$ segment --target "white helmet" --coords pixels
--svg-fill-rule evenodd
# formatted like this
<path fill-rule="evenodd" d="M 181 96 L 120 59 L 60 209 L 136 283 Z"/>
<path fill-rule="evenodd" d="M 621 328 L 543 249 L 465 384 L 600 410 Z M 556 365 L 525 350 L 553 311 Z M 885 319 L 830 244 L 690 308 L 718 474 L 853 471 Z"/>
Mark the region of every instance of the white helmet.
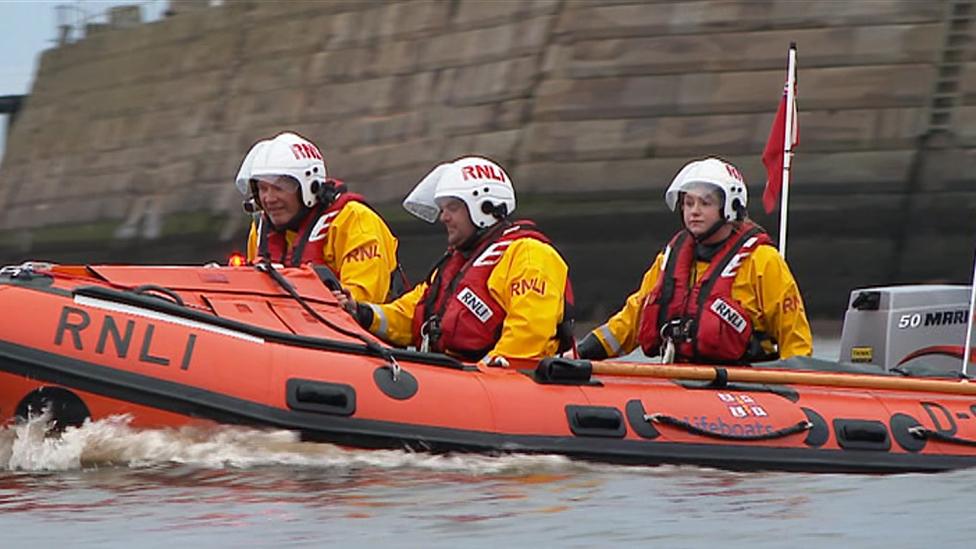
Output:
<path fill-rule="evenodd" d="M 404 208 L 409 212 L 431 223 L 436 221 L 439 210 L 438 200 L 444 198 L 457 198 L 466 204 L 472 223 L 478 228 L 486 228 L 494 225 L 502 218 L 512 213 L 516 206 L 515 193 L 509 176 L 498 164 L 486 158 L 477 156 L 468 156 L 436 167 L 415 187 L 403 202 Z"/>
<path fill-rule="evenodd" d="M 665 194 L 665 200 L 667 205 L 672 211 L 676 211 L 681 193 L 700 191 L 704 187 L 711 187 L 720 192 L 723 199 L 723 216 L 726 221 L 730 222 L 741 218 L 740 211 L 744 212 L 746 208 L 748 199 L 746 183 L 739 170 L 733 165 L 715 157 L 711 157 L 703 160 L 692 161 L 684 166 L 675 177 Z"/>
<path fill-rule="evenodd" d="M 260 142 L 254 146 L 245 158 L 238 176 L 239 181 L 242 174 L 246 175 L 249 181 L 255 179 L 271 179 L 280 176 L 287 176 L 297 181 L 301 190 L 301 198 L 306 207 L 313 207 L 318 201 L 317 194 L 327 178 L 326 167 L 321 154 L 316 146 L 296 133 L 284 132 L 269 140 Z M 249 173 L 245 173 L 245 169 L 252 154 Z"/>
<path fill-rule="evenodd" d="M 235 180 L 235 184 L 241 194 L 248 198 L 251 193 L 250 185 L 251 173 L 251 167 L 255 157 L 261 149 L 263 149 L 269 142 L 269 140 L 263 140 L 254 144 L 246 154 L 242 162 Z"/>

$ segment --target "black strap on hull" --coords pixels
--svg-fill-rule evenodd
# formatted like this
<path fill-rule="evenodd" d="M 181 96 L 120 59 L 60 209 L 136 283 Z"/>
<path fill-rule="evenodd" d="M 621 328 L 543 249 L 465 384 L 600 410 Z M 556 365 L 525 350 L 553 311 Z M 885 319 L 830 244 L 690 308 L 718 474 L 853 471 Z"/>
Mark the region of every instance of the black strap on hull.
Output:
<path fill-rule="evenodd" d="M 914 437 L 925 440 L 929 440 L 972 447 L 976 447 L 976 440 L 965 439 L 934 430 L 928 429 L 924 427 L 919 426 L 909 428 L 908 431 Z"/>
<path fill-rule="evenodd" d="M 757 441 L 778 439 L 810 430 L 814 425 L 808 420 L 801 421 L 789 427 L 769 432 L 753 435 L 737 435 L 715 432 L 700 428 L 690 423 L 674 417 L 663 414 L 645 414 L 644 419 L 649 422 L 659 423 L 683 429 L 690 433 L 705 437 L 727 440 L 746 441 Z"/>

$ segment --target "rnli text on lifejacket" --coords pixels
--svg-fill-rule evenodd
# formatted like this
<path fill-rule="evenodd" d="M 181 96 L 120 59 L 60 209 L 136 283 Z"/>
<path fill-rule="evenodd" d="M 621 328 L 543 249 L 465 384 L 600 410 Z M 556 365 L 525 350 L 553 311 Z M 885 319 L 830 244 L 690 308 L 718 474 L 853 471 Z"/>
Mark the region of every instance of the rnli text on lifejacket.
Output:
<path fill-rule="evenodd" d="M 94 352 L 98 354 L 106 354 L 106 349 L 110 344 L 119 358 L 126 358 L 136 332 L 136 321 L 129 319 L 125 321 L 124 327 L 120 329 L 119 323 L 112 315 L 106 314 L 103 318 Z M 54 343 L 58 346 L 62 346 L 68 334 L 74 348 L 80 351 L 85 351 L 81 335 L 82 332 L 91 328 L 91 318 L 86 310 L 65 306 L 62 310 L 56 331 Z M 156 325 L 148 321 L 141 333 L 140 351 L 137 359 L 143 363 L 167 366 L 171 363 L 171 358 L 153 354 L 152 343 Z M 181 370 L 187 370 L 190 365 L 197 337 L 195 333 L 188 333 L 179 366 Z"/>

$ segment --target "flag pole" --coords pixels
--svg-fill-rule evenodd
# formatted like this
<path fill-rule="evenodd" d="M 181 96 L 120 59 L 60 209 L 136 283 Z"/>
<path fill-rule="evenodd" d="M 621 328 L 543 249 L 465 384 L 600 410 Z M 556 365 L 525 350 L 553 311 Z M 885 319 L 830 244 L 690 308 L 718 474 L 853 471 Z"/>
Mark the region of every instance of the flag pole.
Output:
<path fill-rule="evenodd" d="M 963 351 L 963 356 L 962 375 L 967 377 L 967 371 L 970 360 L 970 350 L 972 342 L 973 320 L 974 309 L 976 309 L 976 263 L 974 263 L 974 269 L 972 283 L 966 336 Z"/>
<path fill-rule="evenodd" d="M 785 114 L 784 149 L 781 195 L 780 220 L 779 250 L 783 258 L 786 259 L 787 241 L 788 201 L 791 169 L 793 154 L 794 127 L 796 78 L 796 55 L 797 51 L 795 42 L 791 42 L 789 50 L 787 85 L 787 98 Z"/>

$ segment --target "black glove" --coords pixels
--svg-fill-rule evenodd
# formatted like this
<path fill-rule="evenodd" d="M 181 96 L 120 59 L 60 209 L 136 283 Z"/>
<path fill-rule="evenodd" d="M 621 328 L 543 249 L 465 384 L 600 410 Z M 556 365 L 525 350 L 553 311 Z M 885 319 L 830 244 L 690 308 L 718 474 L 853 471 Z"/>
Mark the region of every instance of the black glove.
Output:
<path fill-rule="evenodd" d="M 592 360 L 603 360 L 609 357 L 603 346 L 594 334 L 591 332 L 578 344 L 577 349 L 580 358 Z"/>
<path fill-rule="evenodd" d="M 360 326 L 368 330 L 373 320 L 373 311 L 371 307 L 357 301 L 355 314 L 353 316 Z"/>

